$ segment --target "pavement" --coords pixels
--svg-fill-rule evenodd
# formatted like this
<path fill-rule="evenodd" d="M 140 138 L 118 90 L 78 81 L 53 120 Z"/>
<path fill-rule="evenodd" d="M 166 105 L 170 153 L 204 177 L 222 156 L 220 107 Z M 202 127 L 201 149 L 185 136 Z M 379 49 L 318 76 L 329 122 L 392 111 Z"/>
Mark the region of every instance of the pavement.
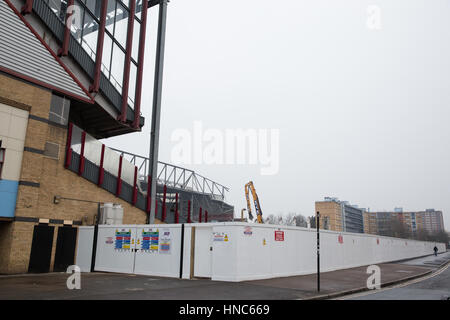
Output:
<path fill-rule="evenodd" d="M 321 273 L 321 291 L 317 293 L 316 286 L 317 280 L 316 275 L 309 275 L 234 283 L 214 281 L 203 279 L 186 280 L 137 275 L 109 273 L 81 273 L 81 290 L 67 290 L 66 282 L 69 275 L 65 273 L 33 274 L 5 276 L 0 276 L 0 300 L 57 300 L 72 299 L 93 300 L 102 299 L 137 300 L 282 300 L 330 298 L 357 291 L 366 290 L 366 282 L 369 275 L 366 273 L 367 267 L 359 267 L 350 269 Z M 430 257 L 394 263 L 379 264 L 382 284 L 386 285 L 412 278 L 431 274 L 443 263 L 450 260 L 450 252 L 437 256 Z M 436 288 L 443 291 L 432 296 L 436 298 L 447 293 L 449 286 L 437 277 L 434 281 Z M 449 280 L 448 272 L 442 274 L 441 278 Z M 443 289 L 438 285 L 443 282 Z"/>
<path fill-rule="evenodd" d="M 436 257 L 427 257 L 404 262 L 405 265 L 429 266 L 439 269 L 427 276 L 419 279 L 409 281 L 379 290 L 365 292 L 344 297 L 341 299 L 350 300 L 450 300 L 450 265 L 448 264 L 442 268 L 438 268 L 450 260 L 450 251 L 445 254 Z"/>

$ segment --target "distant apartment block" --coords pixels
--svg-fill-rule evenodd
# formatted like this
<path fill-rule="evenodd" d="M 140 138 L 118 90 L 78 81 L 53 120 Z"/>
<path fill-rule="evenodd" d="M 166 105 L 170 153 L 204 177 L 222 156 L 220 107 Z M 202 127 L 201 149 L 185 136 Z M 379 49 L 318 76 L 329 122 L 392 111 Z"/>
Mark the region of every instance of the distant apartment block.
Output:
<path fill-rule="evenodd" d="M 369 234 L 378 234 L 377 215 L 375 212 L 365 212 L 363 213 L 364 223 L 364 233 Z"/>
<path fill-rule="evenodd" d="M 351 205 L 346 201 L 341 201 L 337 198 L 325 197 L 323 201 L 316 201 L 315 206 L 316 211 L 320 212 L 320 222 L 322 227 L 329 230 L 349 232 L 360 233 L 364 233 L 364 223 L 363 212 L 366 210 L 355 205 Z"/>
<path fill-rule="evenodd" d="M 388 236 L 391 234 L 393 221 L 399 221 L 405 224 L 410 232 L 415 233 L 420 230 L 425 230 L 429 233 L 435 233 L 445 230 L 444 225 L 442 211 L 437 211 L 433 209 L 428 209 L 424 211 L 412 211 L 404 212 L 402 208 L 395 208 L 394 211 L 370 212 L 364 212 L 364 232 L 370 234 L 375 234 Z"/>
<path fill-rule="evenodd" d="M 442 211 L 437 211 L 433 209 L 427 209 L 424 211 L 417 212 L 417 215 L 419 215 L 421 219 L 421 223 L 424 229 L 431 233 L 443 231 L 445 231 Z"/>

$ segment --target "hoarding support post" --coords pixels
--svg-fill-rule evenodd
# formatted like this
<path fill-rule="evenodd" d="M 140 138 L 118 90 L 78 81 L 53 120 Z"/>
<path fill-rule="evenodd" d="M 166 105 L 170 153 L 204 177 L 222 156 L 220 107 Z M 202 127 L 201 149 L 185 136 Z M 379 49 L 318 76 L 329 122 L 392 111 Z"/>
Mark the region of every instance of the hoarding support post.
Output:
<path fill-rule="evenodd" d="M 93 245 L 92 251 L 91 264 L 91 272 L 94 272 L 96 256 L 96 252 L 98 235 L 98 225 L 100 217 L 100 211 L 101 202 L 97 203 L 97 214 L 95 218 L 94 225 Z"/>
<path fill-rule="evenodd" d="M 180 254 L 180 269 L 179 278 L 182 279 L 183 273 L 183 264 L 184 246 L 184 237 L 185 227 L 184 222 L 181 227 L 181 237 Z"/>

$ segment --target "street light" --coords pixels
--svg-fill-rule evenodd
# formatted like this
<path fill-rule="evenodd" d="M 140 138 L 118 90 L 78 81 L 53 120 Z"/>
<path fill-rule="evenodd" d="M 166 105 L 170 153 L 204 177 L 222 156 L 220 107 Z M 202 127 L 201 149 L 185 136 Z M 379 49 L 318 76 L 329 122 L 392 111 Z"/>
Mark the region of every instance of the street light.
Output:
<path fill-rule="evenodd" d="M 319 231 L 320 219 L 320 215 L 319 211 L 317 211 L 316 220 L 317 238 L 317 291 L 320 292 L 320 235 Z"/>

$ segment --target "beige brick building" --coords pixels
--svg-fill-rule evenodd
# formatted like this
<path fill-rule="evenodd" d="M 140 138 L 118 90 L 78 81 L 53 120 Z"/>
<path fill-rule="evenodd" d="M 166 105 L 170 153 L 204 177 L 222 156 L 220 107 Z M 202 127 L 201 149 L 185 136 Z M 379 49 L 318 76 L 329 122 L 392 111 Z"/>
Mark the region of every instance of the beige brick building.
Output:
<path fill-rule="evenodd" d="M 134 88 L 141 89 L 142 82 L 137 83 L 136 73 L 142 74 L 142 58 L 139 63 L 129 58 L 135 71 L 131 76 L 127 73 L 120 77 L 129 64 L 116 65 L 112 75 L 111 67 L 102 69 L 102 54 L 97 54 L 95 45 L 92 52 L 87 50 L 86 40 L 102 45 L 99 31 L 85 30 L 85 39 L 78 38 L 82 33 L 71 33 L 70 20 L 65 21 L 67 8 L 57 1 L 0 0 L 1 17 L 0 34 L 5 35 L 0 43 L 0 273 L 20 273 L 36 270 L 30 267 L 43 264 L 42 272 L 55 270 L 57 260 L 73 261 L 74 247 L 74 236 L 79 225 L 92 225 L 98 212 L 98 203 L 115 203 L 121 205 L 124 211 L 123 223 L 137 224 L 146 222 L 147 212 L 127 201 L 121 192 L 113 193 L 65 167 L 69 123 L 74 123 L 97 139 L 140 131 L 145 121 L 140 115 L 140 92 L 134 95 Z M 104 1 L 93 1 L 90 10 L 99 10 Z M 84 202 L 62 199 L 55 205 L 54 196 L 92 202 Z M 144 49 L 143 37 L 134 43 L 134 47 Z M 119 49 L 124 53 L 130 53 L 133 43 L 129 41 L 126 48 Z M 95 14 L 86 9 L 84 17 L 97 19 Z M 145 30 L 146 25 L 138 21 L 137 27 Z M 107 79 L 116 78 L 116 86 Z M 105 21 L 108 11 L 100 17 Z M 129 21 L 138 13 L 134 11 Z M 84 5 L 77 0 L 75 5 Z"/>
<path fill-rule="evenodd" d="M 64 224 L 76 226 L 81 225 L 92 225 L 97 212 L 97 204 L 66 200 L 61 200 L 59 204 L 54 204 L 54 195 L 63 197 L 87 200 L 105 203 L 119 203 L 124 209 L 124 224 L 141 224 L 146 222 L 146 213 L 123 200 L 72 172 L 64 168 L 64 146 L 66 145 L 67 129 L 47 121 L 49 115 L 52 92 L 39 87 L 5 75 L 0 75 L 0 103 L 4 109 L 25 111 L 29 113 L 27 124 L 22 163 L 19 163 L 20 172 L 14 218 L 1 218 L 0 225 L 0 273 L 22 273 L 28 271 L 34 226 L 38 225 L 40 221 L 55 227 L 50 267 L 51 272 L 53 269 L 58 231 Z M 48 142 L 56 144 L 59 148 L 57 159 L 46 156 L 45 147 Z M 8 158 L 9 149 L 6 149 L 6 161 Z"/>
<path fill-rule="evenodd" d="M 338 202 L 330 201 L 321 201 L 315 203 L 316 212 L 320 212 L 320 225 L 330 230 L 337 231 L 343 231 L 342 216 L 341 206 Z"/>
<path fill-rule="evenodd" d="M 315 206 L 316 212 L 320 212 L 320 225 L 325 229 L 336 231 L 340 231 L 362 233 L 364 232 L 364 220 L 363 215 L 364 209 L 359 208 L 355 205 L 351 205 L 347 202 L 338 200 L 337 198 L 325 197 L 324 201 L 316 201 Z"/>
<path fill-rule="evenodd" d="M 364 219 L 364 233 L 371 234 L 378 234 L 377 219 L 376 213 L 372 212 L 367 212 L 367 211 L 363 213 Z"/>
<path fill-rule="evenodd" d="M 108 148 L 99 140 L 141 131 L 145 121 L 141 114 L 141 107 L 151 107 L 152 103 L 142 99 L 147 9 L 159 3 L 136 6 L 134 1 L 121 5 L 121 11 L 102 0 L 83 1 L 74 0 L 74 5 L 83 9 L 81 19 L 70 19 L 71 6 L 59 1 L 1 0 L 0 5 L 1 18 L 0 35 L 7 35 L 0 42 L 0 274 L 32 272 L 64 271 L 67 266 L 73 264 L 78 226 L 98 224 L 100 205 L 115 204 L 123 209 L 123 219 L 113 220 L 116 224 L 172 223 L 218 221 L 228 221 L 233 218 L 234 208 L 224 202 L 224 195 L 228 188 L 187 169 L 163 164 L 164 175 L 157 172 L 151 178 L 150 160 L 146 157 Z M 107 29 L 106 25 L 116 30 L 112 36 Z M 160 88 L 161 82 L 157 81 L 153 86 Z"/>

